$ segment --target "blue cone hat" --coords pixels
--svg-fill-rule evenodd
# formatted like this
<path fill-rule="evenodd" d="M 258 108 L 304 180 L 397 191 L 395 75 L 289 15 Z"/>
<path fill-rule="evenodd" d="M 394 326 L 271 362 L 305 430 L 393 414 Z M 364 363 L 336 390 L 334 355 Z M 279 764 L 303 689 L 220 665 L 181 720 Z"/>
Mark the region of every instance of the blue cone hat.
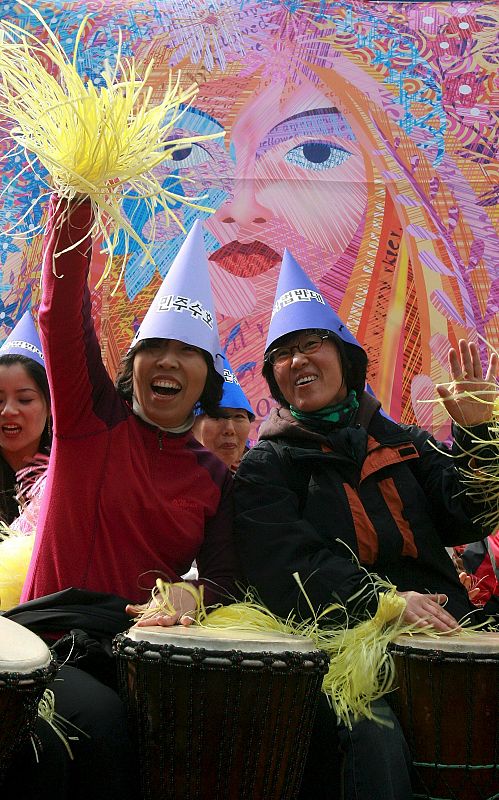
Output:
<path fill-rule="evenodd" d="M 45 367 L 45 364 L 40 339 L 30 310 L 28 309 L 16 325 L 0 348 L 0 356 L 9 355 L 21 355 L 30 358 Z"/>
<path fill-rule="evenodd" d="M 223 356 L 224 366 L 223 375 L 224 379 L 222 400 L 219 405 L 223 408 L 238 408 L 246 410 L 252 420 L 255 418 L 254 412 L 226 356 Z"/>
<path fill-rule="evenodd" d="M 267 352 L 275 342 L 283 336 L 293 332 L 313 328 L 329 330 L 337 335 L 344 343 L 354 345 L 363 350 L 361 346 L 287 249 L 283 256 L 265 350 Z"/>
<path fill-rule="evenodd" d="M 209 264 L 204 246 L 202 224 L 197 220 L 182 245 L 146 314 L 132 342 L 131 348 L 144 339 L 155 338 L 176 339 L 190 345 L 201 348 L 212 355 L 216 370 L 222 375 L 224 368 L 209 273 Z"/>

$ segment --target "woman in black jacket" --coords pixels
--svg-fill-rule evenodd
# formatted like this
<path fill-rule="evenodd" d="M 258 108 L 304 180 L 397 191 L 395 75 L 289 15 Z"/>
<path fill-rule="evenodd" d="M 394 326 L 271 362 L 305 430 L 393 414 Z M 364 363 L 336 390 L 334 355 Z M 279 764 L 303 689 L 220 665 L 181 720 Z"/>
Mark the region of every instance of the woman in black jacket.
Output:
<path fill-rule="evenodd" d="M 485 380 L 476 347 L 463 342 L 449 356 L 453 390 L 438 386 L 439 395 L 456 423 L 453 459 L 450 449 L 416 427 L 400 425 L 383 415 L 378 402 L 365 390 L 367 355 L 289 253 L 285 253 L 266 348 L 263 372 L 272 394 L 280 404 L 261 427 L 258 444 L 245 456 L 236 476 L 236 536 L 243 569 L 265 604 L 276 614 L 309 617 L 309 609 L 293 575 L 297 572 L 316 611 L 338 600 L 358 619 L 376 612 L 377 595 L 368 591 L 373 573 L 392 582 L 407 602 L 403 620 L 431 626 L 440 631 L 451 631 L 473 608 L 444 546 L 479 540 L 491 532 L 474 520 L 485 510 L 464 494 L 459 463 L 468 466 L 472 438 L 487 438 L 494 400 L 497 356 L 491 356 Z M 396 726 L 390 730 L 366 721 L 359 724 L 375 739 L 363 749 L 363 788 L 360 774 L 349 755 L 349 742 L 342 741 L 347 757 L 345 797 L 395 799 L 410 798 L 403 740 Z M 462 395 L 464 388 L 474 393 L 488 391 L 478 401 Z M 343 728 L 343 738 L 350 740 L 360 733 L 356 724 L 351 732 Z"/>

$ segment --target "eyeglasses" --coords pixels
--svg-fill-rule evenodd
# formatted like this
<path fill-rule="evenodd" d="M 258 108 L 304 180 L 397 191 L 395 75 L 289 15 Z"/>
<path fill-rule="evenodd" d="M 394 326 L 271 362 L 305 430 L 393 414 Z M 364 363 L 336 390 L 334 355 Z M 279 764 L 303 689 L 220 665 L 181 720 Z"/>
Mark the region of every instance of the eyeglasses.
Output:
<path fill-rule="evenodd" d="M 300 339 L 298 343 L 294 345 L 286 347 L 279 347 L 272 350 L 265 356 L 265 360 L 273 366 L 283 366 L 291 362 L 293 356 L 296 351 L 306 355 L 310 355 L 320 350 L 325 340 L 329 339 L 329 334 L 308 334 Z"/>

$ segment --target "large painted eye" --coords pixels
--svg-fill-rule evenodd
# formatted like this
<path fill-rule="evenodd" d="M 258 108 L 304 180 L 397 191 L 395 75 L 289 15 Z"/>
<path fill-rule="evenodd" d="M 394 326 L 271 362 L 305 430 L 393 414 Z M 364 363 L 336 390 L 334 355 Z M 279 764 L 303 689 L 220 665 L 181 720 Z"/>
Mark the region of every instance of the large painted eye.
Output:
<path fill-rule="evenodd" d="M 207 149 L 198 144 L 195 143 L 187 147 L 177 149 L 172 152 L 172 160 L 180 167 L 184 168 L 186 167 L 197 166 L 209 160 L 211 157 Z"/>
<path fill-rule="evenodd" d="M 339 166 L 345 162 L 352 154 L 343 148 L 327 142 L 319 141 L 310 141 L 291 149 L 284 157 L 286 162 L 292 164 L 308 169 L 319 171 Z"/>

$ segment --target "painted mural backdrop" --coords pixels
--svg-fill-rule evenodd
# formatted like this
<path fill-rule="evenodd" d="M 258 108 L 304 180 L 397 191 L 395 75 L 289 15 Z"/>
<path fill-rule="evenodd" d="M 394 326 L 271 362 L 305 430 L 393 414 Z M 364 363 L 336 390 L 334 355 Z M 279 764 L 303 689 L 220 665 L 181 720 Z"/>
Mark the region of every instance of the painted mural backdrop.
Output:
<path fill-rule="evenodd" d="M 204 219 L 222 343 L 260 419 L 268 413 L 271 402 L 259 373 L 282 250 L 287 246 L 365 347 L 369 356 L 369 383 L 395 419 L 419 423 L 445 435 L 445 416 L 437 406 L 419 401 L 432 398 L 434 381 L 447 381 L 446 349 L 461 336 L 484 337 L 498 347 L 499 255 L 497 228 L 499 170 L 496 158 L 498 129 L 499 10 L 495 2 L 342 2 L 326 0 L 168 0 L 153 2 L 79 0 L 72 2 L 33 2 L 70 54 L 83 16 L 90 15 L 78 57 L 79 68 L 97 83 L 105 61 L 113 62 L 120 28 L 123 52 L 145 63 L 154 60 L 151 84 L 158 91 L 172 70 L 181 71 L 182 81 L 200 85 L 197 100 L 184 116 L 176 134 L 225 132 L 225 137 L 180 150 L 160 178 L 188 194 L 204 196 L 213 214 L 180 207 L 176 210 L 188 230 L 198 215 Z M 10 153 L 6 139 L 0 145 L 6 155 L 0 175 L 1 339 L 7 334 L 30 300 L 37 307 L 44 204 L 32 204 L 46 190 L 42 177 L 24 169 L 23 155 Z M 142 252 L 116 253 L 115 273 L 93 297 L 95 317 L 107 366 L 114 371 L 184 237 L 176 226 L 159 219 L 159 236 L 153 249 L 157 268 L 142 264 Z M 38 23 L 23 5 L 4 0 L 0 14 L 36 32 Z M 145 241 L 151 232 L 143 206 L 131 198 L 126 212 Z M 16 237 L 5 233 L 14 220 L 19 223 Z M 114 293 L 116 277 L 124 267 L 124 278 Z"/>

